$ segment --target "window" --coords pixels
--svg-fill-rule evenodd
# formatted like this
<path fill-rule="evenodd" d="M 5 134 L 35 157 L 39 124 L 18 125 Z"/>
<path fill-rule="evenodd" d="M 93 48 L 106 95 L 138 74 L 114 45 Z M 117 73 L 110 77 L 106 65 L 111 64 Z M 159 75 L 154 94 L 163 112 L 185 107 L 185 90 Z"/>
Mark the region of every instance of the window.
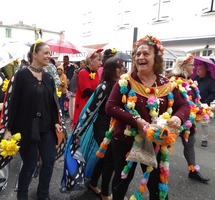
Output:
<path fill-rule="evenodd" d="M 90 36 L 92 33 L 92 12 L 88 12 L 84 14 L 83 17 L 83 30 L 82 35 L 83 37 L 88 36 Z"/>
<path fill-rule="evenodd" d="M 131 24 L 131 13 L 130 9 L 129 2 L 128 0 L 122 0 L 124 1 L 119 1 L 118 4 L 119 8 L 119 12 L 117 18 L 117 28 L 118 30 L 123 29 L 125 29 L 130 28 Z"/>
<path fill-rule="evenodd" d="M 12 30 L 8 28 L 6 28 L 6 38 L 11 38 L 12 37 L 12 33 L 11 35 L 12 31 Z"/>
<path fill-rule="evenodd" d="M 197 52 L 193 52 L 191 53 L 195 56 L 200 56 L 200 51 L 195 51 Z"/>
<path fill-rule="evenodd" d="M 209 14 L 213 12 L 215 13 L 215 0 L 205 0 L 201 3 L 203 3 L 202 8 L 202 14 Z"/>
<path fill-rule="evenodd" d="M 153 4 L 152 13 L 153 13 L 152 20 L 154 22 L 165 22 L 169 20 L 171 8 L 170 5 L 170 0 L 155 0 Z"/>
<path fill-rule="evenodd" d="M 165 67 L 166 69 L 174 67 L 173 66 L 173 61 L 171 60 L 166 60 L 165 63 Z"/>
<path fill-rule="evenodd" d="M 210 56 L 212 54 L 212 50 L 204 50 L 202 54 L 202 56 Z"/>

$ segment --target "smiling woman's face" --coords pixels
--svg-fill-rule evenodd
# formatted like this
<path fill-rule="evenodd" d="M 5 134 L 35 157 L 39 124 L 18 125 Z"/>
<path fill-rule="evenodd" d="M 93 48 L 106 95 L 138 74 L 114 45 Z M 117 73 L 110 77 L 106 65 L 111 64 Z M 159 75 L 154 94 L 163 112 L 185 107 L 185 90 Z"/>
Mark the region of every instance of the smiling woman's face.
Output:
<path fill-rule="evenodd" d="M 153 47 L 146 44 L 142 44 L 144 45 L 139 46 L 136 53 L 135 58 L 134 60 L 137 68 L 137 71 L 140 73 L 149 73 L 153 71 L 154 63 L 155 56 L 154 49 Z"/>

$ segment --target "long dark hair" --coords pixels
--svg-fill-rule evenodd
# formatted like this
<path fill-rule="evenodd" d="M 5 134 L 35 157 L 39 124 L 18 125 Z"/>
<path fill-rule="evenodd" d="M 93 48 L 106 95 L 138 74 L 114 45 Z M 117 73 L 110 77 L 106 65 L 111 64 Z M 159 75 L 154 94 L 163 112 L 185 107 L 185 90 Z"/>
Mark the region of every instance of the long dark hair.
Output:
<path fill-rule="evenodd" d="M 30 50 L 27 55 L 29 63 L 31 64 L 33 61 L 33 55 L 32 57 L 33 52 L 39 53 L 38 52 L 43 46 L 48 45 L 44 42 L 41 42 L 37 44 L 33 44 L 30 48 Z"/>
<path fill-rule="evenodd" d="M 119 77 L 116 77 L 116 69 L 117 68 L 121 69 L 122 67 L 122 65 L 120 59 L 117 57 L 110 57 L 112 58 L 108 58 L 104 64 L 102 74 L 100 81 L 101 84 L 102 82 L 106 81 L 108 88 L 111 90 L 116 81 L 117 80 L 115 79 Z"/>

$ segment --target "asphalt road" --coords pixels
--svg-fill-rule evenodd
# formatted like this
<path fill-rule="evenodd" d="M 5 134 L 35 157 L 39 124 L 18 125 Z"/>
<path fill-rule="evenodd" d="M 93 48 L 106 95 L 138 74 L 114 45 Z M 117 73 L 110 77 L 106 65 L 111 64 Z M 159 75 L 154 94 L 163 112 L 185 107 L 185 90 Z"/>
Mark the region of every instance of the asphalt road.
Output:
<path fill-rule="evenodd" d="M 183 155 L 183 151 L 182 144 L 180 138 L 178 138 L 176 143 L 174 149 L 173 155 L 170 156 L 170 166 L 169 189 L 169 200 L 215 200 L 215 120 L 210 122 L 210 136 L 209 140 L 208 147 L 201 147 L 200 130 L 197 132 L 196 137 L 195 151 L 196 153 L 196 162 L 201 166 L 200 172 L 211 179 L 208 184 L 204 184 L 193 180 L 188 179 L 187 164 Z M 59 191 L 62 174 L 63 164 L 63 157 L 56 161 L 50 187 L 50 198 L 53 200 L 96 200 L 96 197 L 92 193 L 87 191 L 88 190 L 70 192 L 70 193 L 63 194 Z M 8 184 L 6 189 L 0 196 L 0 200 L 16 200 L 16 193 L 14 190 L 18 174 L 20 163 L 20 158 L 18 154 L 10 163 L 10 172 Z M 142 173 L 138 165 L 135 176 L 130 186 L 126 196 L 129 198 L 139 185 L 140 178 L 142 177 Z M 36 190 L 38 179 L 34 178 L 31 183 L 29 189 L 29 200 L 36 200 Z M 146 193 L 144 199 L 148 199 L 148 193 Z"/>

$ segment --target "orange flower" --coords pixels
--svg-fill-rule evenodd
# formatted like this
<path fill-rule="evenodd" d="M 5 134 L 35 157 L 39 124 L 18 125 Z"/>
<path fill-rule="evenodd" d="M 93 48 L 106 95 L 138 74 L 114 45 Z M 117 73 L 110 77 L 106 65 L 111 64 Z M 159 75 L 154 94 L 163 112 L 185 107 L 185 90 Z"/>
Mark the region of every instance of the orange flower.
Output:
<path fill-rule="evenodd" d="M 129 96 L 128 99 L 128 101 L 132 102 L 136 102 L 137 100 L 137 96 Z"/>
<path fill-rule="evenodd" d="M 152 141 L 154 138 L 153 136 L 155 132 L 154 131 L 154 130 L 148 128 L 146 131 L 146 135 L 148 139 Z"/>
<path fill-rule="evenodd" d="M 189 138 L 189 134 L 188 133 L 184 133 L 183 136 L 186 140 L 187 139 Z"/>
<path fill-rule="evenodd" d="M 130 152 L 127 152 L 126 156 L 125 157 L 127 158 L 129 156 Z"/>
<path fill-rule="evenodd" d="M 99 151 L 97 151 L 96 154 L 96 156 L 100 158 L 104 158 L 104 153 L 102 153 Z"/>
<path fill-rule="evenodd" d="M 160 179 L 162 183 L 166 183 L 167 185 L 168 181 L 168 177 L 163 175 L 164 174 L 160 174 Z"/>
<path fill-rule="evenodd" d="M 101 148 L 105 150 L 106 150 L 108 145 L 103 142 L 100 144 L 100 146 Z"/>
<path fill-rule="evenodd" d="M 111 119 L 110 121 L 110 125 L 113 126 L 115 126 L 116 122 L 116 120 L 115 119 Z"/>
<path fill-rule="evenodd" d="M 174 100 L 168 100 L 168 107 L 172 107 L 174 102 Z"/>
<path fill-rule="evenodd" d="M 197 114 L 195 119 L 197 120 L 195 121 L 200 121 L 201 119 L 201 115 L 199 114 Z"/>
<path fill-rule="evenodd" d="M 122 97 L 122 102 L 125 103 L 126 103 L 126 95 L 124 93 Z"/>
<path fill-rule="evenodd" d="M 194 166 L 193 165 L 189 165 L 191 166 L 188 166 L 188 170 L 194 172 L 195 170 Z"/>
<path fill-rule="evenodd" d="M 145 193 L 146 189 L 146 185 L 140 185 L 139 189 L 142 194 Z"/>

